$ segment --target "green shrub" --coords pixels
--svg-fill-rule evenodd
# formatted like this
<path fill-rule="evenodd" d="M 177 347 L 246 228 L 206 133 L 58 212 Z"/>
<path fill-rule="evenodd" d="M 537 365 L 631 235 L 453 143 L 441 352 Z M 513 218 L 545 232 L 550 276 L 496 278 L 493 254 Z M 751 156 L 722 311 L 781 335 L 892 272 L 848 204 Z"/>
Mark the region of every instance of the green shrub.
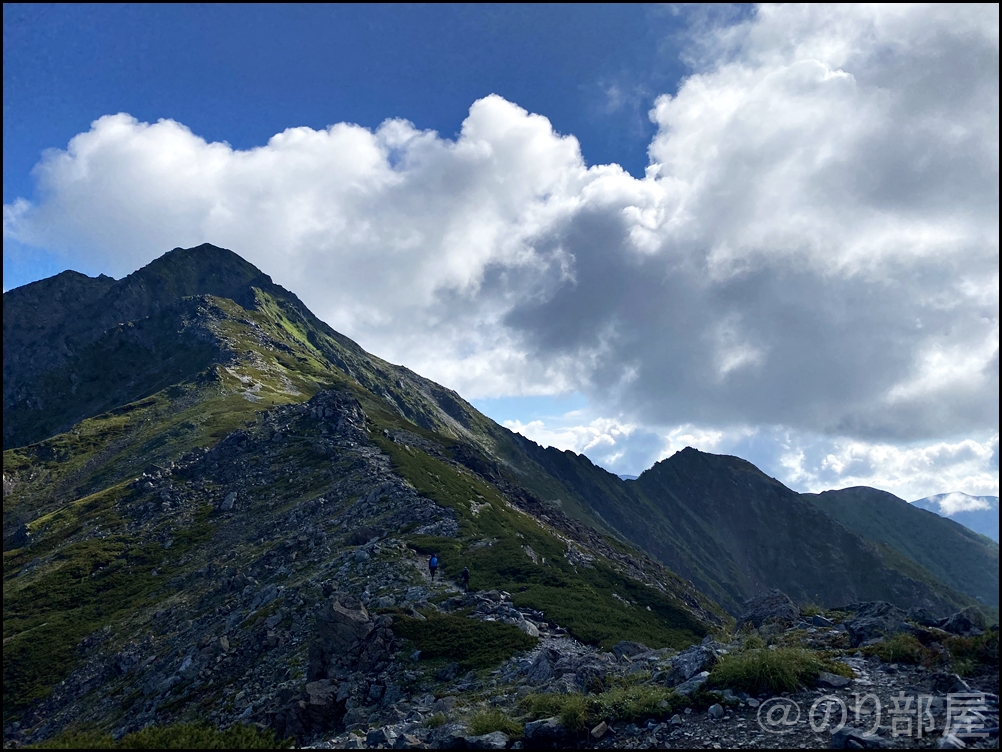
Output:
<path fill-rule="evenodd" d="M 424 620 L 405 617 L 395 618 L 392 629 L 397 635 L 411 641 L 421 652 L 421 659 L 445 659 L 457 662 L 463 670 L 486 668 L 497 665 L 520 651 L 529 650 L 536 645 L 538 639 L 528 636 L 516 627 L 498 622 L 487 622 L 450 614 L 446 615 L 434 615 Z"/>
<path fill-rule="evenodd" d="M 632 687 L 616 687 L 591 698 L 592 716 L 598 720 L 617 721 L 640 721 L 649 718 L 667 715 L 678 702 L 678 696 L 665 686 L 660 686 L 640 684 Z"/>
<path fill-rule="evenodd" d="M 131 610 L 159 583 L 149 574 L 163 556 L 154 544 L 144 545 L 124 536 L 111 536 L 105 539 L 94 538 L 65 545 L 53 556 L 52 566 L 35 576 L 24 586 L 17 589 L 4 587 L 4 693 L 5 713 L 27 706 L 48 696 L 54 686 L 72 670 L 75 662 L 75 646 L 83 637 Z"/>
<path fill-rule="evenodd" d="M 93 731 L 80 731 L 60 734 L 47 741 L 34 746 L 34 748 L 67 749 L 261 749 L 290 748 L 294 742 L 292 738 L 282 741 L 276 740 L 273 730 L 260 731 L 254 726 L 238 725 L 222 730 L 195 724 L 174 724 L 166 726 L 151 726 L 136 732 L 127 734 L 116 742 L 109 734 Z"/>
<path fill-rule="evenodd" d="M 899 663 L 918 664 L 926 662 L 932 662 L 936 655 L 929 649 L 924 647 L 918 639 L 913 634 L 899 633 L 890 636 L 872 645 L 863 648 L 862 652 L 866 655 L 879 657 L 882 661 Z"/>
<path fill-rule="evenodd" d="M 43 742 L 33 745 L 28 745 L 27 748 L 54 749 L 115 749 L 115 743 L 110 734 L 92 730 L 87 731 L 63 732 Z"/>
<path fill-rule="evenodd" d="M 497 709 L 490 709 L 476 713 L 470 720 L 469 725 L 470 732 L 474 735 L 480 735 L 500 731 L 513 738 L 520 738 L 523 734 L 523 726 L 509 717 L 505 712 Z"/>
<path fill-rule="evenodd" d="M 997 674 L 999 670 L 999 631 L 987 631 L 983 635 L 971 637 L 953 636 L 945 639 L 943 644 L 949 654 L 956 672 L 962 675 L 971 675 L 980 673 L 984 671 L 993 671 Z"/>
<path fill-rule="evenodd" d="M 424 721 L 424 726 L 431 729 L 440 727 L 446 724 L 448 720 L 445 714 L 441 712 L 435 713 Z"/>
<path fill-rule="evenodd" d="M 584 696 L 577 693 L 566 695 L 566 699 L 561 708 L 559 714 L 559 718 L 566 728 L 574 732 L 579 732 L 587 729 L 590 718 L 588 703 Z"/>
<path fill-rule="evenodd" d="M 771 649 L 753 648 L 742 652 L 725 655 L 711 670 L 708 685 L 716 687 L 726 687 L 754 694 L 776 694 L 786 691 L 793 691 L 803 685 L 811 685 L 822 670 L 843 675 L 851 675 L 851 669 L 844 664 L 826 659 L 814 652 L 799 648 L 783 648 Z"/>
<path fill-rule="evenodd" d="M 634 686 L 618 686 L 595 695 L 584 695 L 579 693 L 561 694 L 546 693 L 529 695 L 519 704 L 535 718 L 558 716 L 566 727 L 574 731 L 582 731 L 601 721 L 614 722 L 621 721 L 638 722 L 649 718 L 665 717 L 684 701 L 665 686 L 639 684 Z"/>

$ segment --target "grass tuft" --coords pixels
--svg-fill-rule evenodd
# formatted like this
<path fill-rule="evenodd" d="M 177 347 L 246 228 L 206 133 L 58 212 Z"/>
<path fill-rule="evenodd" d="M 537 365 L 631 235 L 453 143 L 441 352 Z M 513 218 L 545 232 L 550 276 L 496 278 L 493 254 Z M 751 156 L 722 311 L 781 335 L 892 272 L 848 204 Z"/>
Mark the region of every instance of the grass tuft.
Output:
<path fill-rule="evenodd" d="M 944 646 L 948 652 L 956 672 L 963 676 L 968 676 L 994 672 L 997 676 L 999 669 L 999 632 L 995 630 L 990 630 L 979 636 L 966 637 L 962 636 L 952 636 L 944 640 Z"/>
<path fill-rule="evenodd" d="M 887 637 L 874 644 L 863 648 L 862 652 L 866 655 L 879 657 L 882 661 L 895 663 L 920 664 L 933 662 L 937 656 L 933 651 L 923 646 L 919 640 L 913 634 L 899 633 Z"/>
<path fill-rule="evenodd" d="M 851 675 L 851 669 L 840 662 L 829 660 L 812 651 L 800 648 L 780 648 L 774 649 L 752 648 L 739 653 L 733 653 L 723 656 L 710 672 L 708 686 L 727 688 L 747 692 L 754 695 L 771 694 L 793 691 L 804 685 L 811 685 L 822 671 L 844 675 Z"/>
<path fill-rule="evenodd" d="M 579 693 L 561 694 L 546 693 L 529 695 L 521 701 L 520 706 L 536 718 L 557 716 L 567 728 L 573 731 L 583 731 L 600 722 L 637 722 L 652 718 L 666 717 L 683 704 L 685 700 L 666 687 L 662 686 L 639 684 L 632 686 L 618 686 L 596 695 L 584 695 Z"/>
<path fill-rule="evenodd" d="M 498 731 L 502 732 L 512 738 L 521 738 L 524 729 L 522 725 L 508 716 L 504 711 L 497 709 L 489 709 L 477 713 L 470 718 L 469 728 L 472 735 L 482 735 Z"/>
<path fill-rule="evenodd" d="M 441 712 L 436 712 L 424 721 L 424 727 L 431 729 L 438 728 L 445 725 L 448 721 L 448 720 L 445 714 Z"/>

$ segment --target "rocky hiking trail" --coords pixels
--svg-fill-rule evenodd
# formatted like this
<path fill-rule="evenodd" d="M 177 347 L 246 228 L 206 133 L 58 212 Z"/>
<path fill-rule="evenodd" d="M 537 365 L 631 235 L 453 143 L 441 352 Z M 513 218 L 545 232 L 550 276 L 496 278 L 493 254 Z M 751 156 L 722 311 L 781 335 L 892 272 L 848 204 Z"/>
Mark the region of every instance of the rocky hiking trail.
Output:
<path fill-rule="evenodd" d="M 5 747 L 20 747 L 51 739 L 75 724 L 99 724 L 116 738 L 147 727 L 195 721 L 226 729 L 241 723 L 314 748 L 560 748 L 930 746 L 942 743 L 946 695 L 970 691 L 996 703 L 983 713 L 995 736 L 948 738 L 954 746 L 997 746 L 998 632 L 972 610 L 941 620 L 876 602 L 808 614 L 778 592 L 750 602 L 735 631 L 682 580 L 500 481 L 492 487 L 479 472 L 413 433 L 373 425 L 354 397 L 330 390 L 302 404 L 278 407 L 215 444 L 158 467 L 51 520 L 52 530 L 81 526 L 80 553 L 141 540 L 127 577 L 143 585 L 124 602 L 94 604 L 125 615 L 83 634 L 65 633 L 72 665 L 45 696 L 5 727 Z M 762 728 L 759 715 L 767 700 L 784 694 L 807 714 L 817 698 L 830 694 L 849 704 L 856 692 L 875 694 L 885 709 L 898 693 L 932 695 L 944 703 L 931 708 L 937 729 L 921 738 L 897 736 L 886 712 L 876 726 L 865 714 L 848 719 L 852 734 L 814 733 L 804 718 L 779 735 Z M 20 567 L 17 592 L 45 598 L 58 553 L 43 552 Z M 622 638 L 625 629 L 668 624 L 656 634 L 658 650 Z M 451 577 L 469 562 L 472 592 L 464 593 Z M 433 549 L 444 561 L 434 582 L 426 564 Z M 91 583 L 116 573 L 85 562 Z M 533 600 L 529 588 L 545 580 L 560 583 Z M 508 588 L 478 586 L 489 574 Z"/>
<path fill-rule="evenodd" d="M 453 678 L 448 669 L 419 679 L 419 672 L 403 672 L 415 693 L 395 701 L 391 711 L 400 718 L 393 723 L 351 725 L 342 734 L 314 740 L 310 747 L 343 749 L 696 748 L 998 748 L 997 626 L 985 631 L 964 612 L 938 623 L 967 635 L 961 637 L 937 626 L 917 624 L 914 618 L 929 620 L 921 613 L 909 615 L 885 603 L 860 604 L 835 613 L 803 617 L 784 595 L 773 593 L 751 605 L 746 615 L 749 627 L 725 642 L 708 636 L 701 644 L 681 651 L 651 650 L 638 643 L 621 642 L 608 652 L 575 640 L 558 627 L 536 621 L 541 615 L 513 607 L 506 593 L 496 591 L 456 596 L 442 606 L 446 609 L 470 608 L 469 618 L 531 623 L 539 631 L 539 644 L 488 672 L 472 672 Z M 790 691 L 747 692 L 724 686 L 729 660 L 763 650 L 778 655 L 798 650 L 834 657 L 840 672 L 814 671 Z M 957 638 L 995 644 L 995 668 L 964 679 L 941 666 L 915 664 L 916 656 L 902 653 L 898 662 L 880 659 L 888 645 L 922 646 L 935 655 L 942 643 Z M 961 696 L 979 696 L 982 703 L 966 729 L 952 721 L 953 733 L 946 733 L 948 704 Z M 590 717 L 579 710 L 590 705 L 595 709 Z M 776 706 L 795 710 L 783 713 L 769 710 Z M 483 731 L 492 724 L 505 730 Z"/>

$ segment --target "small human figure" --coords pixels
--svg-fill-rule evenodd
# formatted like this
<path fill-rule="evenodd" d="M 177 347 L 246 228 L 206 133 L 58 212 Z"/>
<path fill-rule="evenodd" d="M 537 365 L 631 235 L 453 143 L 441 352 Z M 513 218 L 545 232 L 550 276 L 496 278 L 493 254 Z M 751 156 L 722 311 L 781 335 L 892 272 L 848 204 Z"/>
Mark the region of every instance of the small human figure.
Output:
<path fill-rule="evenodd" d="M 464 567 L 461 573 L 460 578 L 461 582 L 464 592 L 468 591 L 469 581 L 470 577 L 470 573 L 468 567 Z"/>
<path fill-rule="evenodd" d="M 437 555 L 433 553 L 429 560 L 429 563 L 428 563 L 430 575 L 432 580 L 434 581 L 437 570 L 439 563 Z"/>

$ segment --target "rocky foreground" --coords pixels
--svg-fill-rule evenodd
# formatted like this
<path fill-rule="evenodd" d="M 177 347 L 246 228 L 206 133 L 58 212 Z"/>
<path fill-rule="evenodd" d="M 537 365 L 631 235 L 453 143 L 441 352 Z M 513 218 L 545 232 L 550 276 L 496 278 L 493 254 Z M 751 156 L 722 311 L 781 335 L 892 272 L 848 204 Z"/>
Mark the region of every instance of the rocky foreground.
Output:
<path fill-rule="evenodd" d="M 388 457 L 367 439 L 364 416 L 354 400 L 328 393 L 300 406 L 281 407 L 255 427 L 236 432 L 209 451 L 196 451 L 168 467 L 151 470 L 130 484 L 113 507 L 137 537 L 155 538 L 169 555 L 147 573 L 152 603 L 118 625 L 89 634 L 76 647 L 79 664 L 46 698 L 5 726 L 5 747 L 46 742 L 88 723 L 102 724 L 116 739 L 147 727 L 196 722 L 222 729 L 244 724 L 299 745 L 325 748 L 734 747 L 990 747 L 998 744 L 998 633 L 974 608 L 942 620 L 882 603 L 857 604 L 840 610 L 803 612 L 778 591 L 751 602 L 734 629 L 707 612 L 683 590 L 678 602 L 711 625 L 709 635 L 692 647 L 650 649 L 638 642 L 621 641 L 606 650 L 571 637 L 575 630 L 499 588 L 478 590 L 467 593 L 446 576 L 431 580 L 422 541 L 450 541 L 460 528 L 460 514 L 425 497 L 393 472 Z M 561 540 L 567 572 L 595 572 L 597 552 L 653 589 L 664 575 L 650 561 L 621 553 L 551 511 L 551 535 Z M 493 506 L 534 529 L 528 501 L 509 494 Z M 291 451 L 318 458 L 316 476 L 284 472 Z M 523 545 L 510 566 L 547 566 L 532 546 Z M 418 437 L 388 432 L 387 445 L 410 455 Z M 39 558 L 21 569 L 27 589 L 47 560 Z M 644 606 L 612 592 L 624 619 Z M 468 556 L 501 543 L 483 535 L 470 542 Z M 90 540 L 105 543 L 101 517 L 92 518 Z M 211 522 L 216 529 L 210 549 L 198 538 Z M 471 472 L 456 464 L 441 463 L 434 472 Z M 259 524 L 263 502 L 272 510 L 268 529 Z M 473 498 L 466 524 L 486 506 Z M 583 620 L 590 604 L 566 612 Z M 973 703 L 958 717 L 957 698 Z M 108 569 L 93 568 L 90 578 L 99 581 Z M 336 474 L 327 469 L 331 455 L 339 458 Z M 255 501 L 256 488 L 266 489 L 266 502 Z"/>
<path fill-rule="evenodd" d="M 300 708 L 318 717 L 335 712 L 338 700 L 347 700 L 346 731 L 335 736 L 319 735 L 308 747 L 353 749 L 658 748 L 998 748 L 998 629 L 986 629 L 973 609 L 936 623 L 919 611 L 908 614 L 886 603 L 869 603 L 806 618 L 779 592 L 750 603 L 741 632 L 725 642 L 708 636 L 701 644 L 682 651 L 648 649 L 639 643 L 621 642 L 608 652 L 580 643 L 555 626 L 538 622 L 540 614 L 514 608 L 505 592 L 458 594 L 441 603 L 442 611 L 462 611 L 471 619 L 504 621 L 540 638 L 536 646 L 488 672 L 459 673 L 457 663 L 444 663 L 433 673 L 420 668 L 420 652 L 412 653 L 397 666 L 392 687 L 377 705 L 364 673 L 343 681 L 321 679 L 308 684 Z M 780 681 L 767 666 L 759 676 L 734 671 L 735 660 L 755 655 L 757 650 L 787 659 L 798 654 L 820 658 L 839 673 L 815 669 L 793 677 L 798 686 L 788 691 L 763 686 Z M 979 664 L 963 663 L 966 679 L 955 673 L 945 646 L 952 643 L 955 651 L 974 643 L 990 646 Z M 372 640 L 384 640 L 379 630 L 391 620 L 385 616 L 372 619 L 360 603 L 353 608 L 337 607 L 343 624 L 372 623 Z M 759 692 L 732 688 L 728 684 L 750 687 L 757 682 Z M 361 639 L 349 653 L 366 652 Z M 994 639 L 994 669 L 990 651 Z"/>

